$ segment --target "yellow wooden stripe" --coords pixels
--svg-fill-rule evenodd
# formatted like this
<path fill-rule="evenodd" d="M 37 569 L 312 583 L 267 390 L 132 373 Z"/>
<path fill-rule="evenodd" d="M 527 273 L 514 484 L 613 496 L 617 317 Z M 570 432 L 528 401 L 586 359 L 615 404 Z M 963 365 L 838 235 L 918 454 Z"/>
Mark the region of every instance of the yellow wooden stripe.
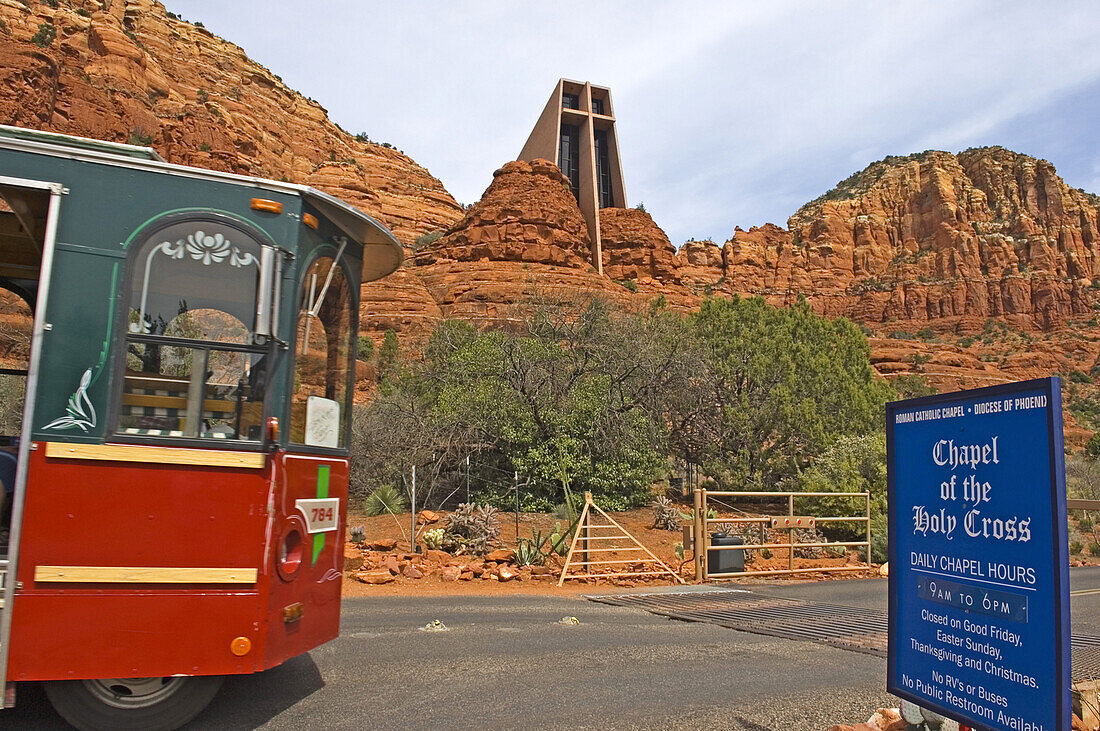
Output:
<path fill-rule="evenodd" d="M 155 446 L 111 444 L 84 444 L 47 442 L 46 447 L 46 457 L 164 464 L 249 468 L 256 469 L 263 468 L 267 462 L 265 453 L 221 450 L 168 448 Z"/>
<path fill-rule="evenodd" d="M 86 566 L 36 566 L 33 579 L 38 582 L 87 583 L 149 583 L 252 584 L 256 583 L 258 571 L 254 568 L 202 568 L 180 567 L 108 567 Z"/>

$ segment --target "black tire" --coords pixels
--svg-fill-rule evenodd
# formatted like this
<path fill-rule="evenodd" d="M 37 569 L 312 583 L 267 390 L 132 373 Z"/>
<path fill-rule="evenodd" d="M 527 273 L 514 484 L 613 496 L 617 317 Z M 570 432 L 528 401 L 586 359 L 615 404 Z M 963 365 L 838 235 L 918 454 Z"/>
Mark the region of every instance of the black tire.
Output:
<path fill-rule="evenodd" d="M 181 677 L 51 681 L 45 683 L 45 691 L 51 703 L 60 715 L 73 726 L 84 731 L 105 731 L 117 729 L 171 731 L 182 726 L 199 714 L 215 696 L 223 681 L 223 676 L 187 676 Z"/>

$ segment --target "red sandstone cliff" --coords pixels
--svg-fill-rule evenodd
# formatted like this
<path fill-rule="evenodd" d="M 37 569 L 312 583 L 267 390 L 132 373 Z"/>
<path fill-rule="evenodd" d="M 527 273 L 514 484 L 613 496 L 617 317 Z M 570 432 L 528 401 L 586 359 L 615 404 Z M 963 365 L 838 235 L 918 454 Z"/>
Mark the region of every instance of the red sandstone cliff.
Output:
<path fill-rule="evenodd" d="M 774 301 L 805 294 L 817 310 L 830 315 L 846 315 L 874 327 L 932 326 L 942 330 L 974 330 L 992 316 L 1024 329 L 1046 329 L 1091 312 L 1093 297 L 1088 290 L 1100 272 L 1100 199 L 1067 186 L 1050 163 L 997 147 L 968 150 L 958 155 L 934 151 L 876 162 L 793 214 L 788 223 L 789 231 L 770 225 L 744 232 L 738 229 L 727 246 L 726 283 L 731 290 L 762 294 Z"/>
<path fill-rule="evenodd" d="M 410 249 L 422 234 L 440 232 L 439 240 L 410 252 L 405 268 L 384 281 L 363 287 L 362 330 L 377 338 L 389 327 L 416 341 L 447 316 L 500 324 L 531 299 L 579 299 L 595 294 L 625 307 L 641 307 L 659 295 L 678 310 L 691 310 L 707 294 L 759 294 L 779 305 L 803 296 L 822 314 L 851 317 L 881 337 L 871 339 L 876 369 L 889 376 L 917 373 L 943 390 L 1074 370 L 1087 373 L 1100 355 L 1093 311 L 1100 289 L 1100 198 L 1066 186 L 1050 163 L 996 147 L 886 158 L 855 174 L 790 217 L 787 229 L 770 224 L 736 231 L 724 245 L 692 241 L 677 250 L 644 211 L 607 209 L 601 212 L 604 277 L 591 266 L 587 230 L 556 166 L 544 161 L 506 164 L 496 175 L 481 201 L 465 212 L 426 170 L 393 148 L 354 138 L 332 122 L 319 104 L 286 87 L 276 75 L 250 60 L 240 48 L 170 14 L 154 0 L 57 0 L 56 4 L 0 0 L 0 122 L 106 139 L 150 144 L 174 162 L 313 184 L 359 207 L 389 225 Z"/>
<path fill-rule="evenodd" d="M 462 210 L 440 183 L 423 168 L 395 149 L 360 141 L 337 126 L 318 103 L 285 86 L 277 75 L 249 59 L 241 48 L 215 36 L 202 27 L 169 16 L 163 5 L 153 0 L 61 0 L 53 3 L 0 0 L 0 122 L 121 142 L 148 144 L 172 162 L 309 184 L 348 201 L 387 224 L 403 240 L 410 243 L 417 235 L 448 226 L 460 218 Z"/>

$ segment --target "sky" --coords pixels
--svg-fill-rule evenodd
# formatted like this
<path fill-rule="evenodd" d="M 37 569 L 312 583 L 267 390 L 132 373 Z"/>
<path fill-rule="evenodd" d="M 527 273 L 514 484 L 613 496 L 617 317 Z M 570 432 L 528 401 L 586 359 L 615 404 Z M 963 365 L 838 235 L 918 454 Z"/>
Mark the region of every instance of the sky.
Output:
<path fill-rule="evenodd" d="M 1051 161 L 1069 185 L 1100 194 L 1100 43 L 1100 3 L 995 0 L 987 2 L 738 1 L 566 0 L 416 0 L 263 0 L 166 0 L 167 8 L 233 42 L 301 93 L 318 101 L 343 128 L 398 147 L 434 174 L 460 203 L 475 203 L 502 164 L 516 158 L 560 76 L 611 88 L 628 205 L 643 204 L 676 246 L 690 239 L 728 240 L 734 228 L 785 222 L 799 207 L 877 159 L 934 149 L 956 152 L 973 146 L 998 145 Z"/>

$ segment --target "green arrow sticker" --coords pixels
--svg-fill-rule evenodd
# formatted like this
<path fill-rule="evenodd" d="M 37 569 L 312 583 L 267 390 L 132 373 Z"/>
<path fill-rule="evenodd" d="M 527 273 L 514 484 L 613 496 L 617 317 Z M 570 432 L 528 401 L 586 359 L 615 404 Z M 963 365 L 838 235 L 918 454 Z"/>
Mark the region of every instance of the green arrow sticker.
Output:
<path fill-rule="evenodd" d="M 316 498 L 320 499 L 328 497 L 329 489 L 329 484 L 330 466 L 326 465 L 318 466 Z M 313 540 L 313 549 L 311 566 L 315 566 L 320 555 L 325 546 L 326 538 L 326 533 L 322 532 L 314 535 Z"/>

